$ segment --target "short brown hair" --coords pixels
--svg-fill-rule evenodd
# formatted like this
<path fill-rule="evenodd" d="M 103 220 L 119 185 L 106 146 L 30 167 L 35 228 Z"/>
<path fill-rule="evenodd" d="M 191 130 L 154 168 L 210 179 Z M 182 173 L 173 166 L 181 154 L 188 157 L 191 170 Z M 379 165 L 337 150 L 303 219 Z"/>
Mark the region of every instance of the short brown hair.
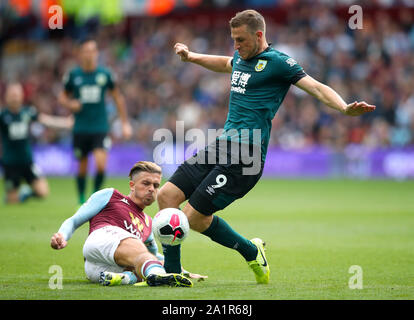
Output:
<path fill-rule="evenodd" d="M 250 9 L 239 12 L 229 21 L 229 23 L 231 28 L 237 28 L 244 25 L 247 25 L 248 29 L 251 33 L 255 33 L 255 32 L 260 30 L 264 32 L 265 32 L 265 21 L 263 16 L 258 12 L 254 10 Z"/>
<path fill-rule="evenodd" d="M 140 162 L 136 162 L 129 172 L 129 176 L 130 180 L 133 180 L 134 176 L 139 173 L 142 172 L 157 173 L 161 175 L 162 174 L 162 170 L 160 166 L 153 162 L 147 161 L 138 161 Z"/>

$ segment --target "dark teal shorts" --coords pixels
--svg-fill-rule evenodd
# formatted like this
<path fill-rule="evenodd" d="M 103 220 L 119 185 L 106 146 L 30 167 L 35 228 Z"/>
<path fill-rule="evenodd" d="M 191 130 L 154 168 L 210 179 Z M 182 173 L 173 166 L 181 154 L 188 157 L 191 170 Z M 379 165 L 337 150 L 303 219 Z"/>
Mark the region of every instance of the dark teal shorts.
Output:
<path fill-rule="evenodd" d="M 216 142 L 208 146 L 180 165 L 169 181 L 182 190 L 191 205 L 199 212 L 205 215 L 210 215 L 225 208 L 237 199 L 241 198 L 249 192 L 256 184 L 262 175 L 263 169 L 263 162 L 257 157 L 256 170 L 251 170 L 254 157 L 250 157 L 251 163 L 245 161 L 240 157 L 240 162 L 237 158 L 237 146 L 233 150 L 234 143 L 227 141 L 225 143 L 226 147 L 221 143 Z M 250 154 L 253 154 L 251 147 Z M 239 145 L 239 152 L 241 148 Z"/>

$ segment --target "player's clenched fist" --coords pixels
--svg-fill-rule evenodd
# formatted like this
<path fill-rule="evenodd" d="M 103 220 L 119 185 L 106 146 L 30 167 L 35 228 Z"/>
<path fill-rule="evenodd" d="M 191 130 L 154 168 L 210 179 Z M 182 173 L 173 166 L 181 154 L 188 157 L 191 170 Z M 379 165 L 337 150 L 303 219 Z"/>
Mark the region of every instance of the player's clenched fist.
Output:
<path fill-rule="evenodd" d="M 176 43 L 174 47 L 175 51 L 176 54 L 179 55 L 182 61 L 187 61 L 189 60 L 188 55 L 189 57 L 189 50 L 187 46 L 181 43 Z"/>
<path fill-rule="evenodd" d="M 65 248 L 67 244 L 67 241 L 66 241 L 61 233 L 56 233 L 52 236 L 51 241 L 51 246 L 53 249 L 57 249 L 57 250 Z"/>

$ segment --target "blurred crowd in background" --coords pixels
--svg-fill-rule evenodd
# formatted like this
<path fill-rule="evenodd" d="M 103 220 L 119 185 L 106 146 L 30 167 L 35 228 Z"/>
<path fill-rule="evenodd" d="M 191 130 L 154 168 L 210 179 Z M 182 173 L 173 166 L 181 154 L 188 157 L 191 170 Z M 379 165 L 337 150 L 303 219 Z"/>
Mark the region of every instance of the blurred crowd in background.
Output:
<path fill-rule="evenodd" d="M 160 17 L 147 17 L 127 18 L 116 24 L 100 25 L 96 19 L 90 19 L 81 24 L 76 24 L 68 18 L 63 31 L 52 33 L 31 15 L 20 21 L 12 36 L 1 38 L 1 59 L 0 98 L 4 98 L 4 88 L 7 81 L 18 80 L 24 84 L 27 103 L 33 104 L 42 112 L 58 115 L 69 115 L 58 103 L 56 98 L 62 87 L 62 78 L 65 72 L 76 64 L 76 42 L 86 35 L 97 38 L 100 50 L 100 63 L 111 68 L 125 97 L 134 135 L 130 142 L 135 142 L 151 147 L 153 143 L 153 131 L 159 128 L 176 129 L 176 121 L 184 121 L 185 128 L 218 129 L 223 127 L 227 113 L 231 75 L 211 72 L 193 64 L 181 62 L 172 49 L 175 42 L 186 43 L 192 51 L 214 54 L 233 55 L 233 45 L 227 21 L 239 10 L 234 9 L 215 14 L 214 9 L 198 12 L 193 16 L 178 13 Z M 349 14 L 345 15 L 320 3 L 305 1 L 299 5 L 294 0 L 291 8 L 284 8 L 283 20 L 276 10 L 256 9 L 265 16 L 267 24 L 267 38 L 272 46 L 296 59 L 308 74 L 336 90 L 349 103 L 360 99 L 377 106 L 376 112 L 360 117 L 347 117 L 321 104 L 314 98 L 293 86 L 274 119 L 270 144 L 289 149 L 298 149 L 319 144 L 338 150 L 350 144 L 359 144 L 371 147 L 399 147 L 414 144 L 414 13 L 402 6 L 388 10 L 374 10 L 363 16 L 363 29 L 351 30 L 348 25 Z M 32 129 L 37 143 L 70 143 L 71 133 L 47 130 L 39 125 Z M 108 105 L 113 123 L 112 130 L 114 143 L 121 142 L 120 128 L 113 103 L 108 98 Z"/>

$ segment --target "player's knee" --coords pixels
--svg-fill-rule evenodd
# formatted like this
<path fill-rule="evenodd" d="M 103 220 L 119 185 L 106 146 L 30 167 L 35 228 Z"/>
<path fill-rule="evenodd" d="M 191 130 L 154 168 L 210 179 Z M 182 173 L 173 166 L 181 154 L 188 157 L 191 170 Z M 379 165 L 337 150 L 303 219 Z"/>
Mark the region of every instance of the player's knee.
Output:
<path fill-rule="evenodd" d="M 202 232 L 206 230 L 211 224 L 213 217 L 212 215 L 204 215 L 197 211 L 196 211 L 188 202 L 186 206 L 183 210 L 183 211 L 186 215 L 188 219 L 190 228 L 195 231 L 200 232 Z"/>
<path fill-rule="evenodd" d="M 98 149 L 94 151 L 95 161 L 96 166 L 98 171 L 105 171 L 107 162 L 107 153 L 105 150 L 101 149 Z"/>
<path fill-rule="evenodd" d="M 144 259 L 149 255 L 155 258 L 148 250 L 144 243 L 140 240 L 133 238 L 126 238 L 121 241 L 116 250 L 114 254 L 114 259 L 117 264 L 124 267 L 136 268 L 145 261 Z"/>
<path fill-rule="evenodd" d="M 165 208 L 178 208 L 180 205 L 185 199 L 184 193 L 178 188 L 174 185 L 168 182 L 158 191 L 157 198 L 157 199 L 160 211 L 161 210 Z"/>
<path fill-rule="evenodd" d="M 173 198 L 172 198 L 170 193 L 167 189 L 163 188 L 161 188 L 158 192 L 157 196 L 157 200 L 159 207 L 160 211 L 161 210 L 165 208 L 172 207 L 174 202 Z"/>
<path fill-rule="evenodd" d="M 167 191 L 162 187 L 158 192 L 157 196 L 157 200 L 160 209 L 163 209 L 167 207 L 166 205 L 169 203 L 168 198 L 169 198 L 168 191 Z"/>
<path fill-rule="evenodd" d="M 46 180 L 44 179 L 39 179 L 41 180 L 37 180 L 33 185 L 33 189 L 36 196 L 42 198 L 46 198 L 49 194 L 50 192 L 48 184 Z"/>

